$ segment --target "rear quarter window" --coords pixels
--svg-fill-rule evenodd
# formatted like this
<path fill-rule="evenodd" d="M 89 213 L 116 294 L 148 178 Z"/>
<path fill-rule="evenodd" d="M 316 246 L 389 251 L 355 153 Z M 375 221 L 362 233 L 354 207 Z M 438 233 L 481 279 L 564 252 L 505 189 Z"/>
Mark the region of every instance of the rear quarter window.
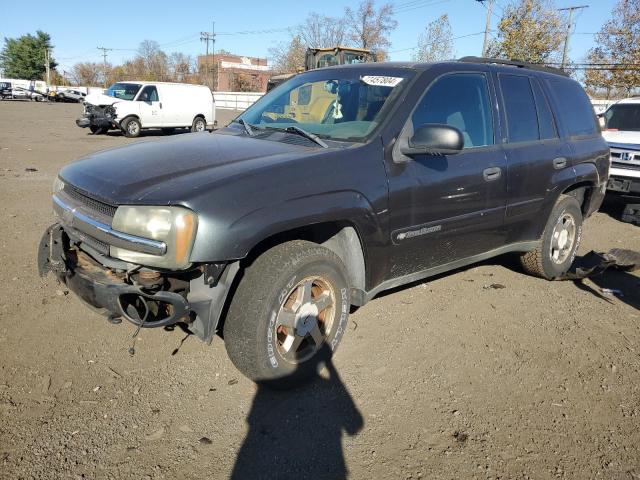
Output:
<path fill-rule="evenodd" d="M 548 79 L 547 83 L 550 89 L 552 97 L 556 106 L 556 113 L 560 118 L 567 131 L 570 136 L 588 136 L 596 134 L 599 132 L 595 117 L 594 110 L 588 97 L 579 84 L 568 79 Z"/>

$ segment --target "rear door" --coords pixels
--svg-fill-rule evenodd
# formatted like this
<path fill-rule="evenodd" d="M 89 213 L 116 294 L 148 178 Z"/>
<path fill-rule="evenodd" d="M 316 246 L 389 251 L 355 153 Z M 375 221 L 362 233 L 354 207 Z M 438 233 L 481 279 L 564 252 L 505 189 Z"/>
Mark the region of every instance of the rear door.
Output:
<path fill-rule="evenodd" d="M 390 279 L 436 267 L 486 252 L 504 244 L 504 213 L 506 201 L 506 164 L 503 150 L 495 140 L 497 118 L 494 111 L 495 97 L 488 69 L 480 67 L 478 71 L 466 71 L 447 73 L 432 80 L 405 126 L 413 131 L 421 125 L 435 123 L 452 125 L 463 132 L 464 150 L 456 155 L 423 155 L 401 158 L 398 149 L 394 150 L 394 158 L 389 167 L 392 255 Z"/>
<path fill-rule="evenodd" d="M 538 238 L 540 234 L 540 226 L 546 223 L 540 219 L 555 174 L 559 171 L 570 167 L 571 152 L 569 146 L 559 138 L 558 131 L 548 100 L 537 78 L 526 74 L 508 73 L 497 73 L 497 82 L 500 91 L 501 109 L 504 115 L 503 144 L 507 159 L 507 194 L 506 223 L 508 230 L 508 242 L 529 241 Z"/>
<path fill-rule="evenodd" d="M 143 87 L 136 100 L 139 106 L 140 115 L 140 119 L 143 127 L 159 127 L 164 126 L 161 100 L 156 85 L 147 85 Z"/>

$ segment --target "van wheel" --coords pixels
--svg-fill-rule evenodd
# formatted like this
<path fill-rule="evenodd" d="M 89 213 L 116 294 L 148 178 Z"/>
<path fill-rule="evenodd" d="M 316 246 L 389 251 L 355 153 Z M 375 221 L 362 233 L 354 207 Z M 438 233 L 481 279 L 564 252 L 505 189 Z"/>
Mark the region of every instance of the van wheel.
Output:
<path fill-rule="evenodd" d="M 201 132 L 206 130 L 206 122 L 204 118 L 200 117 L 196 117 L 193 122 L 191 129 L 191 132 Z"/>
<path fill-rule="evenodd" d="M 333 252 L 312 242 L 302 241 L 291 241 L 274 247 L 264 253 L 245 269 L 244 274 L 233 297 L 223 330 L 226 349 L 233 364 L 246 376 L 254 381 L 263 381 L 275 388 L 292 387 L 314 376 L 337 347 L 346 329 L 350 302 L 348 281 L 343 263 Z"/>
<path fill-rule="evenodd" d="M 133 117 L 129 117 L 122 122 L 122 128 L 126 137 L 131 138 L 135 138 L 139 136 L 141 131 L 141 124 L 139 120 Z"/>
<path fill-rule="evenodd" d="M 535 250 L 526 253 L 521 256 L 521 262 L 524 269 L 527 273 L 550 280 L 557 279 L 567 272 L 573 262 L 581 240 L 583 217 L 579 202 L 575 197 L 567 195 L 561 195 L 553 209 L 545 227 L 544 232 L 538 246 Z"/>

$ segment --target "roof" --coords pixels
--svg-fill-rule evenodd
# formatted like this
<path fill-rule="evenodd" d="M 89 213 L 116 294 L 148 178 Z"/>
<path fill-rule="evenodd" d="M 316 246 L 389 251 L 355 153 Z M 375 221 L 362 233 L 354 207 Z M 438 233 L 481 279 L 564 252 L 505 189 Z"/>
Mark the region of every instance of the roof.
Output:
<path fill-rule="evenodd" d="M 202 87 L 205 85 L 174 82 L 162 82 L 154 81 L 132 80 L 122 80 L 115 83 L 129 84 L 152 85 L 173 85 L 194 86 Z"/>
<path fill-rule="evenodd" d="M 637 97 L 632 97 L 625 99 L 620 100 L 614 103 L 617 104 L 640 104 L 640 96 L 635 96 Z"/>
<path fill-rule="evenodd" d="M 339 46 L 331 47 L 309 47 L 309 50 L 312 50 L 317 52 L 321 52 L 325 51 L 330 52 L 330 51 L 343 50 L 354 51 L 364 53 L 371 53 L 371 50 L 351 47 L 342 46 L 338 45 Z"/>
<path fill-rule="evenodd" d="M 570 78 L 565 72 L 560 69 L 537 64 L 531 64 L 515 60 L 509 60 L 478 57 L 464 57 L 458 60 L 435 62 L 410 62 L 406 61 L 400 62 L 396 61 L 386 62 L 363 63 L 344 65 L 338 65 L 324 68 L 350 68 L 361 69 L 382 68 L 404 68 L 422 71 L 426 70 L 436 65 L 458 65 L 462 64 L 489 65 L 497 69 L 508 70 L 521 69 L 530 72 L 555 75 Z"/>

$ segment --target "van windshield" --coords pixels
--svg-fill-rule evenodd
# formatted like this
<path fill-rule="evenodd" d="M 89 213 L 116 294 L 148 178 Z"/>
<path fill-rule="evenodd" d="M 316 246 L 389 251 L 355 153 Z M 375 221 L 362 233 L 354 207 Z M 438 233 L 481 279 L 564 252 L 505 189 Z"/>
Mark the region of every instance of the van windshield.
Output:
<path fill-rule="evenodd" d="M 119 99 L 126 100 L 133 100 L 133 99 L 141 88 L 141 84 L 127 83 L 116 83 L 107 88 L 106 95 L 114 97 Z"/>
<path fill-rule="evenodd" d="M 605 129 L 625 131 L 640 131 L 640 103 L 632 103 L 630 104 L 617 104 L 610 107 L 604 114 L 605 124 Z"/>
<path fill-rule="evenodd" d="M 276 129 L 281 130 L 291 127 L 298 127 L 321 138 L 335 140 L 362 141 L 379 125 L 413 74 L 409 69 L 390 69 L 381 74 L 379 69 L 371 72 L 358 69 L 348 70 L 329 70 L 297 75 L 267 94 L 250 107 L 238 118 L 258 129 Z"/>

